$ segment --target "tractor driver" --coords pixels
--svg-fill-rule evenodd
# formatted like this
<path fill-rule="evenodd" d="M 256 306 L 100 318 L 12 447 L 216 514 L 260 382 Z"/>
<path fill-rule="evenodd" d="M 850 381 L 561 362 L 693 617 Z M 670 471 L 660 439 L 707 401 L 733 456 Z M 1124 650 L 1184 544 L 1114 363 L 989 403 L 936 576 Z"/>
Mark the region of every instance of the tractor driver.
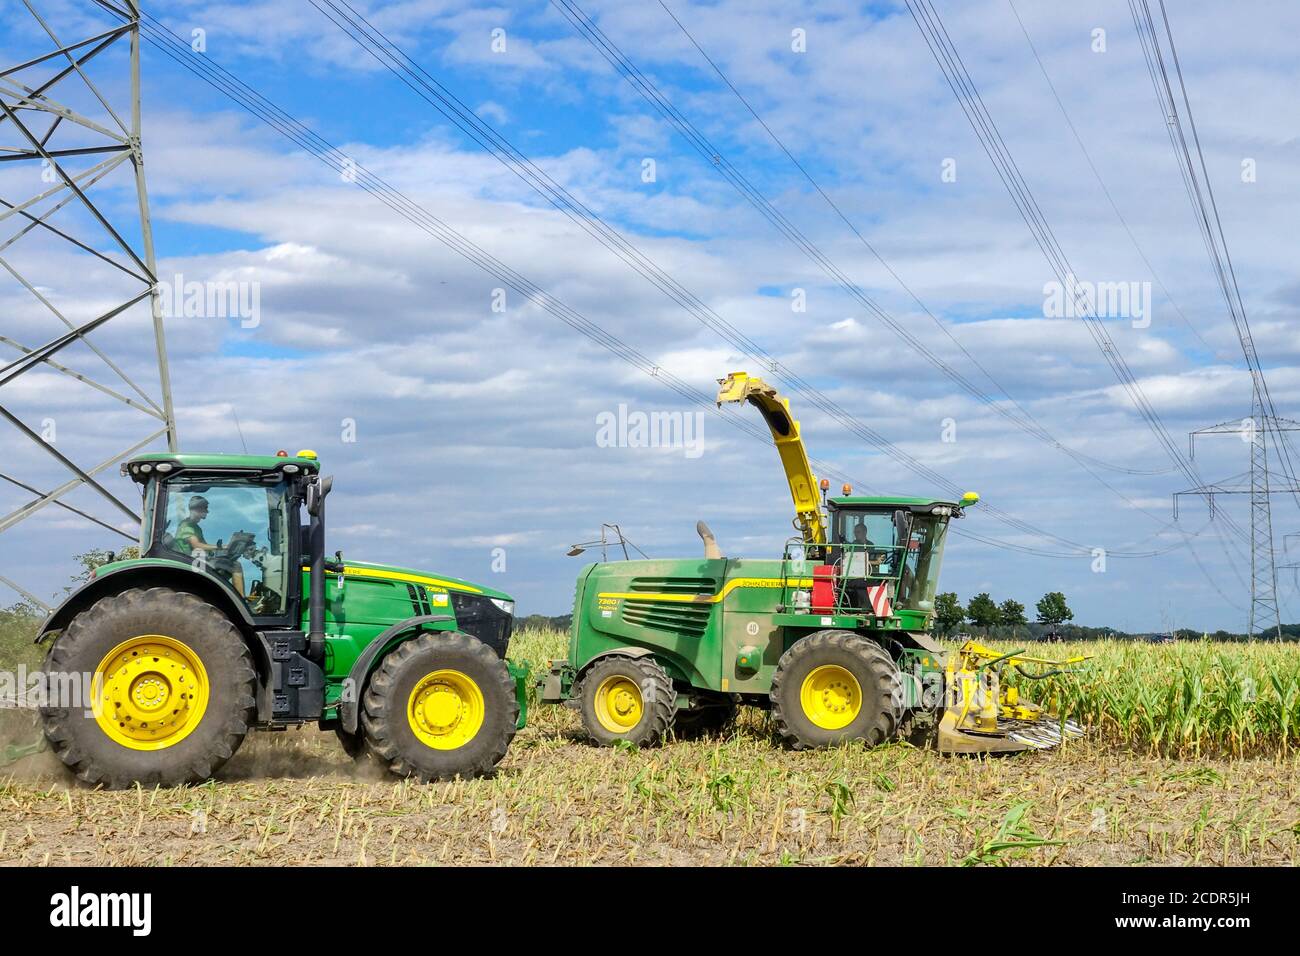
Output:
<path fill-rule="evenodd" d="M 878 578 L 882 573 L 882 565 L 888 561 L 888 552 L 878 548 L 868 536 L 865 519 L 854 525 L 852 547 L 846 556 L 844 575 L 845 579 L 844 588 L 851 607 L 864 609 L 870 606 L 867 592 L 868 578 Z"/>
<path fill-rule="evenodd" d="M 854 529 L 854 538 L 855 552 L 859 559 L 857 563 L 858 570 L 865 569 L 865 573 L 853 575 L 858 577 L 877 576 L 881 573 L 881 566 L 889 560 L 887 552 L 878 548 L 868 537 L 865 521 L 856 525 Z"/>
<path fill-rule="evenodd" d="M 222 550 L 220 546 L 207 543 L 200 526 L 201 522 L 208 516 L 209 506 L 207 499 L 200 495 L 194 495 L 189 502 L 189 512 L 187 518 L 180 523 L 175 538 L 182 551 L 194 556 L 196 552 L 218 552 Z M 236 560 L 229 570 L 215 565 L 214 569 L 224 576 L 228 574 L 235 589 L 242 599 L 244 595 L 244 582 L 242 569 Z"/>

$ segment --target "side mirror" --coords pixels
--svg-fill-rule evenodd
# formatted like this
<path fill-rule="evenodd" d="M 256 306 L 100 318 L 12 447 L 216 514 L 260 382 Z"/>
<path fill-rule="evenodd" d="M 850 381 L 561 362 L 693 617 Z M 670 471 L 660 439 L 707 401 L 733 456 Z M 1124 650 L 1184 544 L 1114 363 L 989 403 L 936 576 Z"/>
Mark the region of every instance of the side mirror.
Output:
<path fill-rule="evenodd" d="M 910 538 L 912 520 L 912 516 L 909 511 L 902 509 L 897 509 L 893 515 L 893 521 L 895 528 L 895 540 L 906 547 L 907 543 Z"/>
<path fill-rule="evenodd" d="M 306 495 L 306 506 L 309 514 L 314 517 L 318 517 L 325 499 L 332 489 L 332 476 L 318 479 L 307 486 Z"/>

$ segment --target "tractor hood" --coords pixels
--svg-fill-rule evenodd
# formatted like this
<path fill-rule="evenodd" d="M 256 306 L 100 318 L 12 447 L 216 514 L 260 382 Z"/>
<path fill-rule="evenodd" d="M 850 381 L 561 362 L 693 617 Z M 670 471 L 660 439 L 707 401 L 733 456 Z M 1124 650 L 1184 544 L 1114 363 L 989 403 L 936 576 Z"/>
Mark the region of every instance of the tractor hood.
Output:
<path fill-rule="evenodd" d="M 513 602 L 512 598 L 504 592 L 445 575 L 399 566 L 351 560 L 345 557 L 344 563 L 345 574 L 349 576 L 399 581 L 483 596 L 488 598 L 502 601 Z M 337 569 L 330 568 L 335 574 Z"/>

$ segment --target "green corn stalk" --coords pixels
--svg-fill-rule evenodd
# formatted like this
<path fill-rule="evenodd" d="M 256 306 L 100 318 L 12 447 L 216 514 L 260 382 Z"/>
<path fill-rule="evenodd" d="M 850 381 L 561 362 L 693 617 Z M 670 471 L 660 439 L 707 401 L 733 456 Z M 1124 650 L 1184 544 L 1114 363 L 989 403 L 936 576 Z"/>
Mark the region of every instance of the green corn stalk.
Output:
<path fill-rule="evenodd" d="M 961 861 L 961 866 L 990 865 L 1001 865 L 1004 861 L 1002 854 L 1013 856 L 1023 856 L 1030 850 L 1048 846 L 1064 846 L 1068 841 L 1050 839 L 1038 835 L 1024 819 L 1033 805 L 1031 801 L 1024 801 L 1015 804 L 1008 810 L 994 837 L 984 842 Z"/>

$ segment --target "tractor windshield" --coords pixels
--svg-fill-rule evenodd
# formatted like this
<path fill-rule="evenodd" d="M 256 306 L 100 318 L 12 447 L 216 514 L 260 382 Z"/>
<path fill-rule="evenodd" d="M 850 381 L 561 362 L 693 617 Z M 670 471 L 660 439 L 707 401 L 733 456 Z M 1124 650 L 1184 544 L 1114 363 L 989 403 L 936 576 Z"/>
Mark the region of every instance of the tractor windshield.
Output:
<path fill-rule="evenodd" d="M 269 483 L 249 478 L 195 477 L 181 475 L 160 485 L 151 531 L 149 555 L 185 561 L 226 581 L 245 601 L 254 616 L 275 616 L 284 612 L 290 569 L 288 487 L 282 479 Z"/>
<path fill-rule="evenodd" d="M 914 515 L 911 524 L 911 533 L 899 588 L 899 605 L 910 609 L 927 612 L 933 611 L 949 520 L 947 516 Z"/>

